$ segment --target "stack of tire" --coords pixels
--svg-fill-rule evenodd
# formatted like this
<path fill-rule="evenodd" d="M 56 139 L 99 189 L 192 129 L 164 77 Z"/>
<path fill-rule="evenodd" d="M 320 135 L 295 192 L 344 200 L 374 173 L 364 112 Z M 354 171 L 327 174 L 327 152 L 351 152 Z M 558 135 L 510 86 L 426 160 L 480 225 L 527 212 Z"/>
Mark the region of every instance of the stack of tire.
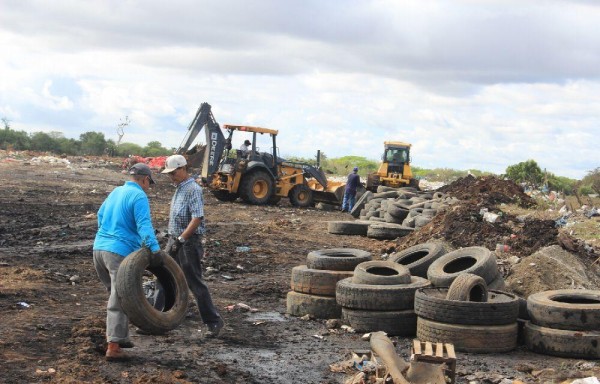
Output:
<path fill-rule="evenodd" d="M 383 331 L 392 336 L 413 336 L 416 331 L 416 316 L 414 310 L 414 296 L 417 289 L 430 286 L 430 282 L 422 277 L 411 276 L 407 268 L 399 264 L 387 261 L 368 261 L 356 266 L 353 277 L 348 278 L 338 281 L 336 289 L 336 302 L 341 306 L 342 320 L 358 331 L 365 332 Z"/>
<path fill-rule="evenodd" d="M 425 243 L 421 243 L 398 252 L 391 254 L 388 260 L 403 265 L 408 268 L 411 275 L 427 278 L 427 272 L 431 264 L 436 260 L 447 253 L 447 250 L 443 244 L 436 242 L 429 242 Z"/>
<path fill-rule="evenodd" d="M 307 256 L 307 264 L 293 267 L 291 277 L 291 290 L 287 295 L 287 313 L 294 316 L 302 316 L 309 315 L 315 318 L 328 319 L 341 317 L 341 308 L 336 302 L 336 283 L 340 280 L 353 276 L 353 270 L 360 263 L 371 260 L 372 256 L 369 252 L 357 249 L 347 248 L 333 248 L 329 249 L 310 251 Z"/>
<path fill-rule="evenodd" d="M 564 289 L 534 293 L 527 298 L 527 308 L 530 319 L 525 325 L 525 340 L 527 348 L 537 353 L 569 358 L 600 359 L 600 290 L 586 290 Z"/>
<path fill-rule="evenodd" d="M 509 351 L 517 347 L 519 302 L 517 296 L 501 291 L 488 290 L 484 279 L 476 275 L 465 273 L 459 275 L 452 283 L 449 288 L 431 288 L 419 289 L 415 295 L 415 312 L 418 317 L 417 324 L 417 338 L 421 340 L 454 344 L 456 351 L 478 353 L 496 353 Z"/>
<path fill-rule="evenodd" d="M 506 287 L 503 277 L 497 266 L 495 254 L 484 247 L 466 247 L 444 254 L 432 263 L 427 270 L 427 277 L 435 287 L 449 287 L 455 278 L 463 273 L 469 273 L 477 275 L 483 278 L 488 288 L 498 290 L 504 290 Z"/>

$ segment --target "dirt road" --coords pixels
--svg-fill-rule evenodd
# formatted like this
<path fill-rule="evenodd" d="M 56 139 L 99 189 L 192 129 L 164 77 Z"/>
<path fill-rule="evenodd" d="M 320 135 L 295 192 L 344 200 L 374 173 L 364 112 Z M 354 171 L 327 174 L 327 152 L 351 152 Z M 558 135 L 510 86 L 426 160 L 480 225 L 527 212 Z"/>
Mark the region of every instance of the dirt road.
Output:
<path fill-rule="evenodd" d="M 33 164 L 26 161 L 1 161 L 0 167 L 0 382 L 11 383 L 51 382 L 72 383 L 342 383 L 351 375 L 331 372 L 328 365 L 347 359 L 352 349 L 368 349 L 370 345 L 358 335 L 336 330 L 328 332 L 323 321 L 306 321 L 285 315 L 285 298 L 288 291 L 291 268 L 304 263 L 307 253 L 312 250 L 335 247 L 352 247 L 371 251 L 376 259 L 397 246 L 396 242 L 327 234 L 326 221 L 350 218 L 345 213 L 293 208 L 285 201 L 276 207 L 247 206 L 240 203 L 222 203 L 205 193 L 208 232 L 206 236 L 207 255 L 205 264 L 212 272 L 206 277 L 214 299 L 227 323 L 220 339 L 205 340 L 197 308 L 192 305 L 187 318 L 180 327 L 164 336 L 143 336 L 132 333 L 134 359 L 127 363 L 106 363 L 103 356 L 104 322 L 107 295 L 93 268 L 91 250 L 96 228 L 95 213 L 110 190 L 127 179 L 116 166 L 71 159 L 71 164 Z M 458 354 L 458 381 L 498 382 L 502 379 L 521 379 L 526 382 L 544 382 L 589 375 L 595 369 L 593 363 L 536 355 L 520 347 L 515 351 L 502 355 Z M 159 176 L 150 197 L 155 228 L 164 235 L 170 198 L 173 190 L 166 177 Z M 407 358 L 411 338 L 395 338 L 402 357 Z M 225 308 L 242 302 L 259 310 L 254 312 Z"/>

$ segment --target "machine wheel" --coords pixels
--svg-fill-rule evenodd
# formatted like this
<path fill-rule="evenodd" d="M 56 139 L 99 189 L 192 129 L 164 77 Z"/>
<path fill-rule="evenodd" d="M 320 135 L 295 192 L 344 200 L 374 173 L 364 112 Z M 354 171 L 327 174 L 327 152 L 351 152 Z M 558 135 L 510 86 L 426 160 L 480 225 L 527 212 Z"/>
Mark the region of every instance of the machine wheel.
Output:
<path fill-rule="evenodd" d="M 409 182 L 408 187 L 411 187 L 417 189 L 415 190 L 420 190 L 419 185 L 419 180 L 415 179 L 411 179 Z"/>
<path fill-rule="evenodd" d="M 303 184 L 300 184 L 295 186 L 290 190 L 289 194 L 289 198 L 292 205 L 298 207 L 308 207 L 313 205 L 313 193 L 311 189 L 307 186 Z"/>
<path fill-rule="evenodd" d="M 237 193 L 229 193 L 228 191 L 224 190 L 216 190 L 212 191 L 212 193 L 218 200 L 226 202 L 231 202 L 236 200 L 239 196 Z"/>
<path fill-rule="evenodd" d="M 269 175 L 266 172 L 258 170 L 244 176 L 240 186 L 240 195 L 244 201 L 256 205 L 263 205 L 268 203 L 273 192 L 273 182 Z"/>

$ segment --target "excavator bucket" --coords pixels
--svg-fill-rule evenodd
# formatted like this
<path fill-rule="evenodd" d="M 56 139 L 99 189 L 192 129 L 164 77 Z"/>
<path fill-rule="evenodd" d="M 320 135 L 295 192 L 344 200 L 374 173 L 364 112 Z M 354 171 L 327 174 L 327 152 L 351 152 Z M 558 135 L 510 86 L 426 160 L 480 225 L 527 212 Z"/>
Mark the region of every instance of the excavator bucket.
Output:
<path fill-rule="evenodd" d="M 309 188 L 313 191 L 313 200 L 316 202 L 321 202 L 336 205 L 341 205 L 343 198 L 345 186 L 344 182 L 329 181 L 325 184 L 328 186 L 325 188 L 319 183 L 313 179 L 309 179 L 308 184 Z"/>

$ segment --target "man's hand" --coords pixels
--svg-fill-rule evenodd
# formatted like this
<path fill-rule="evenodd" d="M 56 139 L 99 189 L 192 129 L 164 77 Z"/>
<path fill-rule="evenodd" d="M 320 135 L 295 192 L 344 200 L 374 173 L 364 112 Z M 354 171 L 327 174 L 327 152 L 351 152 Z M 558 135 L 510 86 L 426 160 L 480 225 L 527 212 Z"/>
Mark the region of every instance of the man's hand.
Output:
<path fill-rule="evenodd" d="M 149 266 L 152 267 L 159 267 L 163 265 L 164 263 L 164 257 L 163 252 L 159 250 L 158 252 L 153 253 L 149 255 Z"/>
<path fill-rule="evenodd" d="M 174 258 L 175 258 L 178 252 L 182 245 L 182 244 L 179 240 L 175 239 L 174 240 L 169 247 L 167 247 L 166 251 L 168 255 Z"/>

